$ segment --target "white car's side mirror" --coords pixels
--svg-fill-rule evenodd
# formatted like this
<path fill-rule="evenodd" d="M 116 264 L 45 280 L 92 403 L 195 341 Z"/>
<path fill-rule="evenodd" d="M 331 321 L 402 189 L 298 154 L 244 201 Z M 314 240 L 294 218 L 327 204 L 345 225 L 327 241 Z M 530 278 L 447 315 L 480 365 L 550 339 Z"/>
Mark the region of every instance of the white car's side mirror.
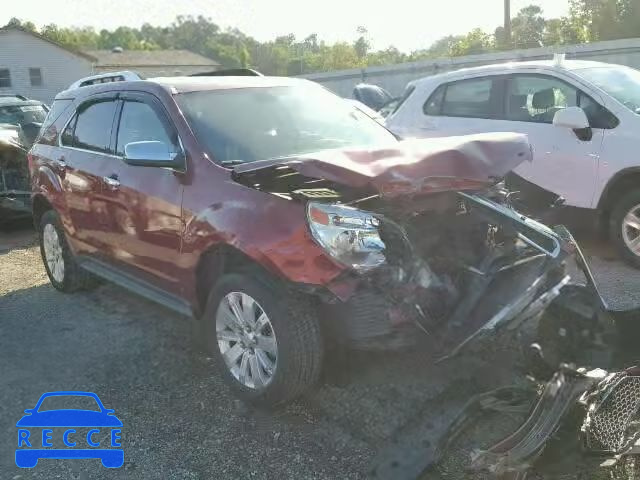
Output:
<path fill-rule="evenodd" d="M 583 109 L 576 106 L 564 108 L 556 112 L 553 119 L 553 125 L 559 127 L 569 128 L 574 130 L 589 129 L 589 121 Z"/>

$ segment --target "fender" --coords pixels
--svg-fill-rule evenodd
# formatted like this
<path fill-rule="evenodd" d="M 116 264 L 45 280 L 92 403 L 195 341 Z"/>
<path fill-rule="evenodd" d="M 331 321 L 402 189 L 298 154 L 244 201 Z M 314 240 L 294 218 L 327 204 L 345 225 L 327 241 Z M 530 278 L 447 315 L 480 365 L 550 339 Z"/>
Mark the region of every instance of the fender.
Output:
<path fill-rule="evenodd" d="M 640 166 L 636 166 L 623 169 L 617 172 L 610 178 L 601 194 L 597 204 L 597 209 L 601 211 L 606 211 L 610 205 L 611 201 L 610 200 L 620 193 L 621 193 L 617 187 L 621 182 L 625 182 L 625 179 L 632 176 L 640 176 Z"/>

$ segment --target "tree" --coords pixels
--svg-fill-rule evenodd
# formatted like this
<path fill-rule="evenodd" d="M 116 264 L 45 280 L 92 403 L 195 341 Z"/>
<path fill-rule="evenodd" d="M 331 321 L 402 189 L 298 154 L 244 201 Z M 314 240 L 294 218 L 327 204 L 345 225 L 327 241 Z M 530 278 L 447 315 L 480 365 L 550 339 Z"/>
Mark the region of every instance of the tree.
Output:
<path fill-rule="evenodd" d="M 516 16 L 512 20 L 512 48 L 533 48 L 543 46 L 543 36 L 545 28 L 545 20 L 542 14 L 542 10 L 539 6 L 531 5 L 521 9 Z"/>
<path fill-rule="evenodd" d="M 367 39 L 368 33 L 367 29 L 362 26 L 357 27 L 357 31 L 360 36 L 355 42 L 353 46 L 357 55 L 360 60 L 364 59 L 369 51 L 371 46 L 369 40 Z"/>
<path fill-rule="evenodd" d="M 488 52 L 494 49 L 495 45 L 493 36 L 488 34 L 479 28 L 476 28 L 452 45 L 451 52 L 451 56 L 460 56 L 484 53 Z"/>

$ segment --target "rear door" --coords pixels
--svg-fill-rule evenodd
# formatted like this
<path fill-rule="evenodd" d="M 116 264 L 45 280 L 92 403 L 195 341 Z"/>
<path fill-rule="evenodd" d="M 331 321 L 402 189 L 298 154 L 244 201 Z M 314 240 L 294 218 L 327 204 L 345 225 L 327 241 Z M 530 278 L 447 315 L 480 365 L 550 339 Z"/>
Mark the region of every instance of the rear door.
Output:
<path fill-rule="evenodd" d="M 484 76 L 459 80 L 443 84 L 431 92 L 429 96 L 421 101 L 421 111 L 417 112 L 418 116 L 415 120 L 413 131 L 404 133 L 421 138 L 462 135 L 486 132 L 497 131 L 496 122 L 501 117 L 503 107 L 502 98 L 503 76 Z"/>
<path fill-rule="evenodd" d="M 111 262 L 120 269 L 167 291 L 179 294 L 182 290 L 177 273 L 183 228 L 181 207 L 184 173 L 167 168 L 148 166 L 130 166 L 123 160 L 127 143 L 145 141 L 159 141 L 169 145 L 172 151 L 179 151 L 181 147 L 177 132 L 161 102 L 154 95 L 138 92 L 122 92 L 117 115 L 117 128 L 114 134 L 116 159 L 109 163 L 108 179 L 105 185 L 105 196 L 108 200 L 109 229 L 108 248 Z"/>
<path fill-rule="evenodd" d="M 59 172 L 67 209 L 67 219 L 70 225 L 65 225 L 77 254 L 99 255 L 105 239 L 106 205 L 102 198 L 103 180 L 110 170 L 110 164 L 114 158 L 111 141 L 117 103 L 116 94 L 111 93 L 92 96 L 78 106 L 75 113 L 66 125 L 59 139 L 59 147 L 54 153 L 53 163 Z"/>

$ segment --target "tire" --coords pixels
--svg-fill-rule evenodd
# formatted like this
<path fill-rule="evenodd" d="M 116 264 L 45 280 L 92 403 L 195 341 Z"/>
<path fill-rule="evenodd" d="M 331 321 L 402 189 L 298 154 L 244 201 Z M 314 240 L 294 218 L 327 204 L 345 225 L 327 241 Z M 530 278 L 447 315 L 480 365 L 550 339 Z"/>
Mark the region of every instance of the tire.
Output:
<path fill-rule="evenodd" d="M 42 215 L 39 227 L 39 240 L 41 256 L 49 279 L 54 288 L 60 291 L 67 293 L 73 292 L 82 289 L 91 289 L 98 285 L 97 279 L 90 274 L 79 267 L 68 245 L 60 220 L 59 215 L 53 210 L 49 210 Z M 51 240 L 53 236 L 57 242 L 57 248 L 54 244 L 55 249 L 54 256 L 62 262 L 62 269 L 57 269 L 47 260 L 47 248 L 44 244 Z"/>
<path fill-rule="evenodd" d="M 615 248 L 623 260 L 632 266 L 640 269 L 640 246 L 636 253 L 628 246 L 628 238 L 632 236 L 633 232 L 640 236 L 640 231 L 636 232 L 625 226 L 625 219 L 627 215 L 635 210 L 640 219 L 640 190 L 632 190 L 622 196 L 614 205 L 610 216 L 609 229 L 610 238 Z M 630 232 L 626 239 L 622 229 L 626 229 Z"/>
<path fill-rule="evenodd" d="M 282 287 L 266 284 L 250 274 L 228 274 L 223 276 L 210 293 L 202 319 L 203 332 L 208 353 L 215 358 L 215 367 L 221 376 L 241 400 L 257 406 L 271 408 L 285 404 L 308 391 L 319 380 L 324 354 L 324 347 L 316 307 L 310 298 L 292 294 Z M 229 300 L 234 299 L 244 306 L 247 297 L 257 303 L 246 317 L 257 318 L 255 325 L 262 319 L 262 311 L 270 324 L 258 333 L 259 327 L 254 328 L 255 344 L 251 344 L 251 333 L 236 333 L 241 330 L 236 323 L 234 330 L 226 327 L 239 317 L 227 314 L 232 311 Z M 234 357 L 240 350 L 244 351 L 234 364 L 235 374 L 222 353 L 223 348 L 227 348 L 227 358 Z M 242 340 L 237 342 L 221 340 L 219 331 Z M 244 381 L 239 376 L 244 364 L 246 375 Z M 273 355 L 271 349 L 274 343 L 277 354 Z M 266 365 L 274 366 L 270 375 Z M 257 370 L 258 374 L 254 374 L 254 366 Z M 261 350 L 266 344 L 270 347 Z M 261 377 L 269 377 L 266 381 Z"/>

